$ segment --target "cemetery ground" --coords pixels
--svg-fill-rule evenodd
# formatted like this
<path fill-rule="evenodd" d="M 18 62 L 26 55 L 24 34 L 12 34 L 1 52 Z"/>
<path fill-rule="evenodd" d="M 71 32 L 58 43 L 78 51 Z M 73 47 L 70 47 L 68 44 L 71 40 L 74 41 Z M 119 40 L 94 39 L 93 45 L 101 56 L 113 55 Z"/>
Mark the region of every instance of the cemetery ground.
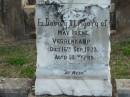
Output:
<path fill-rule="evenodd" d="M 0 77 L 5 77 L 14 78 L 18 77 L 19 78 L 35 78 L 36 54 L 36 46 L 35 39 L 33 40 L 26 40 L 18 42 L 0 42 Z M 112 41 L 111 61 L 110 64 L 111 68 L 112 78 L 121 79 L 126 79 L 130 78 L 130 39 L 128 39 L 124 41 Z"/>

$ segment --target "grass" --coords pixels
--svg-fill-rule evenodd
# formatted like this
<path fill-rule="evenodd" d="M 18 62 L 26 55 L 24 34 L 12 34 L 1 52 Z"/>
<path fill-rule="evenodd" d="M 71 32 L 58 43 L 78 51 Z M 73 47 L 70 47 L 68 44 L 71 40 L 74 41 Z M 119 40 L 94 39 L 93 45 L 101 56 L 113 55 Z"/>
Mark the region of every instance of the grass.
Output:
<path fill-rule="evenodd" d="M 130 56 L 130 47 L 126 47 L 122 49 L 124 55 L 126 56 Z"/>
<path fill-rule="evenodd" d="M 0 76 L 7 77 L 27 77 L 31 78 L 35 77 L 35 70 L 36 54 L 35 41 L 30 41 L 32 42 L 20 42 L 9 44 L 4 44 L 0 45 Z"/>
<path fill-rule="evenodd" d="M 23 42 L 16 43 L 10 44 L 0 45 L 0 76 L 7 77 L 17 77 L 34 78 L 35 76 L 36 53 L 35 40 L 34 41 L 28 42 L 27 41 Z M 112 42 L 112 46 L 111 59 L 110 63 L 111 69 L 112 78 L 130 78 L 130 40 L 123 42 Z"/>
<path fill-rule="evenodd" d="M 19 57 L 8 58 L 7 60 L 7 64 L 16 65 L 21 65 L 21 66 L 25 64 L 26 64 L 26 57 L 17 56 Z"/>
<path fill-rule="evenodd" d="M 125 79 L 130 78 L 130 40 L 126 40 L 128 41 L 118 42 L 114 43 L 113 41 L 112 46 L 111 59 L 110 63 L 111 67 L 111 69 L 112 78 L 127 78 Z"/>
<path fill-rule="evenodd" d="M 28 66 L 23 68 L 22 69 L 20 73 L 21 73 L 21 76 L 32 78 L 34 77 L 35 73 L 35 68 L 33 67 Z"/>

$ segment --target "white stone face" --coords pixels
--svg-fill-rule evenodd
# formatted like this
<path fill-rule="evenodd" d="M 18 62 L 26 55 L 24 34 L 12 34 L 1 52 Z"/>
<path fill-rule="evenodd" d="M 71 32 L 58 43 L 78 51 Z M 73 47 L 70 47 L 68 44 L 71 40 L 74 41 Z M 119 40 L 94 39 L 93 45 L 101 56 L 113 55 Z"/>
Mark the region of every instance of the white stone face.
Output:
<path fill-rule="evenodd" d="M 110 4 L 111 0 L 36 0 L 36 3 L 39 4 L 45 4 L 43 3 L 49 1 L 51 4 L 53 2 L 63 4 L 71 4 L 69 3 L 73 4 L 71 3 L 76 4 L 81 4 L 83 5 L 79 7 L 82 7 L 84 5 L 88 6 L 91 5 L 97 5 L 101 7 L 105 8 L 109 6 L 110 6 Z"/>
<path fill-rule="evenodd" d="M 109 66 L 110 52 L 110 42 L 109 37 L 110 33 L 109 16 L 109 10 L 110 0 L 52 0 L 46 0 L 46 3 L 41 0 L 37 0 L 36 11 L 36 19 L 35 17 L 37 36 L 37 60 L 36 83 L 36 95 L 43 95 L 47 94 L 56 95 L 64 94 L 68 95 L 81 96 L 85 95 L 86 96 L 112 96 L 112 89 L 110 81 L 110 70 Z"/>

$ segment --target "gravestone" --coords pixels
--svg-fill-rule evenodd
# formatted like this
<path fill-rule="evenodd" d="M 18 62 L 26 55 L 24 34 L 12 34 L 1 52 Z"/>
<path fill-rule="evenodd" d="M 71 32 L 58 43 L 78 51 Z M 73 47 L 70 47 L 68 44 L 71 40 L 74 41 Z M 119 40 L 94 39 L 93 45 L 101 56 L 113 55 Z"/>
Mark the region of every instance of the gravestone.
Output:
<path fill-rule="evenodd" d="M 130 17 L 129 19 L 130 15 L 130 11 L 127 9 L 130 9 L 129 3 L 130 5 L 130 0 L 125 0 L 125 2 L 124 2 L 121 0 L 116 0 L 116 23 L 117 25 L 116 26 L 117 34 L 115 38 L 117 39 L 115 40 L 120 40 L 118 39 L 123 40 L 125 40 L 129 38 L 130 36 Z"/>
<path fill-rule="evenodd" d="M 110 42 L 109 38 L 110 34 L 110 23 L 109 25 L 110 17 L 109 7 L 110 5 L 110 0 L 36 0 L 36 13 L 35 18 L 37 38 L 37 68 L 36 72 L 35 93 L 37 95 L 60 95 L 65 94 L 63 95 L 82 96 L 99 96 L 112 97 L 112 90 L 110 74 L 109 59 L 110 61 Z"/>
<path fill-rule="evenodd" d="M 11 38 L 15 38 L 17 40 L 25 39 L 26 35 L 25 37 L 26 32 L 25 34 L 24 16 L 22 6 L 22 1 L 20 0 L 0 0 L 0 17 L 2 20 L 2 24 L 4 25 L 5 35 L 11 39 Z"/>

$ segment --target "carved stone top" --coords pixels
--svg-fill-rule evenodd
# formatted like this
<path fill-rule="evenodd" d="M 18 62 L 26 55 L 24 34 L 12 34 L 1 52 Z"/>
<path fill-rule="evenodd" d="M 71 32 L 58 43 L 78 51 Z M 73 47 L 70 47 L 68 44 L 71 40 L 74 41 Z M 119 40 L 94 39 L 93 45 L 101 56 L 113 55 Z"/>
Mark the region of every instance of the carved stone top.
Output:
<path fill-rule="evenodd" d="M 86 6 L 87 4 L 87 6 L 94 5 L 95 5 L 105 8 L 109 6 L 110 6 L 111 0 L 36 0 L 36 4 L 45 4 L 46 1 L 48 4 L 56 3 L 59 4 L 81 4 Z"/>

